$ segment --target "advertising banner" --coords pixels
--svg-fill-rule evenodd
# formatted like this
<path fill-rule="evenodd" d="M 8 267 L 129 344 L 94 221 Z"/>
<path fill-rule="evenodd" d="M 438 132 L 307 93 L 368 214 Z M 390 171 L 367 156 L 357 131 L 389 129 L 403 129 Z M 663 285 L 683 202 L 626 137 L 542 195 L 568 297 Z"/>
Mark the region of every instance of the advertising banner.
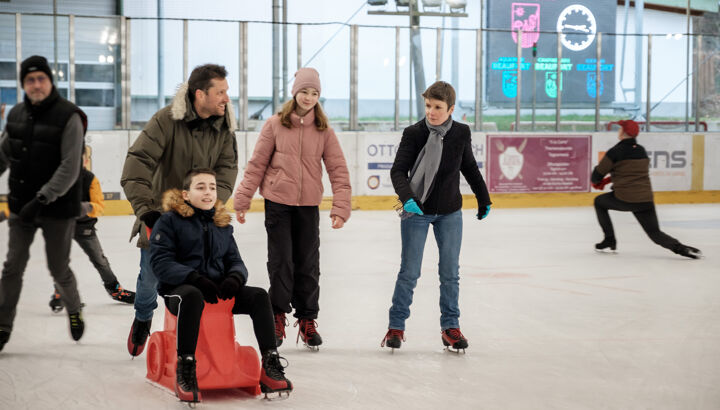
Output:
<path fill-rule="evenodd" d="M 490 192 L 501 193 L 554 192 L 589 192 L 591 135 L 488 135 L 487 141 L 488 153 L 487 161 L 488 177 L 488 187 Z"/>

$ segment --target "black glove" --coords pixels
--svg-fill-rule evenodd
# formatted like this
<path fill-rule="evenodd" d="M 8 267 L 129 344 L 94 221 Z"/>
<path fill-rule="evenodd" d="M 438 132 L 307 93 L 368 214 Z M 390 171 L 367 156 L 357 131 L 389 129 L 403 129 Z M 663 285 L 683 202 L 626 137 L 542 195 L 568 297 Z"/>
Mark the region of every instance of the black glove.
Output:
<path fill-rule="evenodd" d="M 25 204 L 22 208 L 19 213 L 20 218 L 25 222 L 32 222 L 39 213 L 43 205 L 37 197 Z"/>
<path fill-rule="evenodd" d="M 0 222 L 2 222 L 6 220 L 7 219 L 7 215 L 5 211 L 0 211 Z"/>
<path fill-rule="evenodd" d="M 232 273 L 226 277 L 220 285 L 220 298 L 224 300 L 230 299 L 236 296 L 241 287 L 245 285 L 245 281 L 244 277 L 236 273 Z"/>
<path fill-rule="evenodd" d="M 149 211 L 140 216 L 141 221 L 148 227 L 152 229 L 154 225 L 160 217 L 161 213 L 157 211 Z"/>
<path fill-rule="evenodd" d="M 218 303 L 218 289 L 216 284 L 212 280 L 205 276 L 201 275 L 196 272 L 192 272 L 188 277 L 186 283 L 194 286 L 200 290 L 203 295 L 204 300 L 208 303 L 213 304 Z"/>

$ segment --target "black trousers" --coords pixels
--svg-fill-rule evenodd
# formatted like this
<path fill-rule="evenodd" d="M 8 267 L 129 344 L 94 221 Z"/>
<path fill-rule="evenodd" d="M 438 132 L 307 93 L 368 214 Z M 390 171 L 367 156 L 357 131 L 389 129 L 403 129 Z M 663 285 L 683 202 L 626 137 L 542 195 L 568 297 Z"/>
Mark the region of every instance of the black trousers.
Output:
<path fill-rule="evenodd" d="M 177 349 L 178 355 L 187 354 L 195 354 L 199 332 L 200 320 L 205 304 L 201 291 L 193 285 L 183 284 L 174 289 L 168 294 L 163 296 L 169 311 L 177 316 Z M 235 297 L 235 303 L 232 310 L 232 314 L 247 314 L 252 318 L 254 332 L 261 353 L 276 349 L 273 313 L 267 293 L 264 289 L 256 287 L 242 286 Z"/>
<path fill-rule="evenodd" d="M 73 238 L 77 244 L 81 247 L 90 260 L 93 265 L 100 275 L 105 288 L 118 282 L 117 278 L 111 268 L 108 260 L 105 255 L 94 227 L 83 226 L 78 224 L 75 229 Z"/>
<path fill-rule="evenodd" d="M 81 303 L 74 274 L 69 266 L 70 258 L 70 252 L 75 224 L 75 218 L 61 219 L 37 217 L 31 222 L 25 222 L 17 215 L 11 213 L 8 221 L 9 227 L 9 236 L 7 257 L 3 265 L 2 274 L 0 278 L 0 330 L 12 331 L 17 305 L 22 287 L 24 273 L 30 255 L 29 250 L 37 230 L 41 228 L 45 243 L 45 249 L 48 268 L 68 313 L 78 313 L 81 309 Z"/>
<path fill-rule="evenodd" d="M 268 240 L 268 261 L 267 265 L 270 281 L 269 296 L 275 312 L 291 313 L 294 306 L 296 318 L 316 319 L 319 311 L 319 244 L 319 208 L 315 206 L 290 206 L 276 203 L 265 199 L 265 223 Z"/>
<path fill-rule="evenodd" d="M 653 242 L 663 247 L 673 251 L 676 246 L 680 244 L 678 240 L 660 231 L 656 212 L 654 202 L 631 203 L 620 200 L 615 197 L 614 192 L 609 192 L 596 197 L 594 203 L 598 221 L 604 233 L 606 238 L 615 238 L 614 231 L 608 210 L 614 210 L 628 212 L 632 212 L 640 224 L 643 229 Z"/>

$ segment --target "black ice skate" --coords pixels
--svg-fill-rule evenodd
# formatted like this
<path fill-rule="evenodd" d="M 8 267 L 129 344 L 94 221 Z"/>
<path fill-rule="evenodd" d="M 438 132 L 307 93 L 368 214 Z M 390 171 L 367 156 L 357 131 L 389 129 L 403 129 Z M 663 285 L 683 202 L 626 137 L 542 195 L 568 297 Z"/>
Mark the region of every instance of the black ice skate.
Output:
<path fill-rule="evenodd" d="M 188 354 L 178 356 L 177 365 L 175 392 L 177 396 L 181 401 L 190 403 L 190 407 L 202 400 L 201 395 L 198 389 L 198 385 L 196 375 L 196 360 L 194 355 Z"/>
<path fill-rule="evenodd" d="M 405 341 L 404 334 L 404 330 L 393 329 L 389 329 L 381 343 L 381 347 L 387 346 L 393 350 L 390 351 L 394 353 L 394 349 L 400 348 L 403 341 Z"/>
<path fill-rule="evenodd" d="M 461 348 L 465 354 L 465 349 L 468 347 L 468 342 L 461 332 L 459 328 L 451 328 L 445 330 L 441 332 L 442 336 L 442 341 L 445 346 L 451 351 L 455 348 L 454 352 L 458 353 Z"/>
<path fill-rule="evenodd" d="M 616 241 L 614 237 L 606 237 L 602 242 L 595 244 L 595 247 L 596 251 L 601 252 L 610 252 L 615 253 L 616 249 Z"/>
<path fill-rule="evenodd" d="M 82 336 L 84 332 L 84 322 L 82 316 L 82 312 L 80 311 L 78 312 L 69 314 L 70 331 L 72 337 L 74 341 L 79 341 Z"/>
<path fill-rule="evenodd" d="M 322 339 L 316 329 L 317 323 L 312 319 L 300 319 L 295 322 L 294 326 L 299 326 L 298 335 L 296 339 L 296 345 L 300 338 L 306 346 L 312 350 L 317 351 L 319 350 L 319 347 L 322 343 Z"/>
<path fill-rule="evenodd" d="M 278 347 L 282 345 L 284 337 L 286 339 L 285 328 L 288 324 L 285 313 L 281 312 L 282 313 L 275 313 L 274 316 L 275 333 L 276 345 Z"/>
<path fill-rule="evenodd" d="M 265 394 L 265 398 L 268 399 L 268 393 L 278 393 L 278 397 L 282 397 L 283 391 L 288 397 L 293 388 L 292 383 L 284 376 L 284 367 L 281 362 L 284 358 L 280 356 L 276 350 L 271 350 L 264 353 L 262 359 L 262 370 L 260 380 L 261 391 Z"/>
<path fill-rule="evenodd" d="M 149 337 L 152 320 L 146 321 L 141 321 L 136 318 L 131 327 L 127 342 L 128 353 L 134 357 L 139 355 L 143 352 L 148 335 Z"/>
<path fill-rule="evenodd" d="M 8 341 L 10 337 L 10 332 L 2 330 L 0 330 L 0 351 L 2 351 L 4 347 L 4 346 Z"/>
<path fill-rule="evenodd" d="M 673 252 L 682 256 L 694 259 L 698 259 L 704 256 L 699 249 L 690 246 L 679 244 L 673 248 Z"/>
<path fill-rule="evenodd" d="M 58 313 L 62 311 L 64 307 L 62 303 L 61 297 L 59 293 L 58 292 L 54 292 L 53 296 L 51 298 L 49 305 L 53 313 Z"/>
<path fill-rule="evenodd" d="M 126 290 L 117 282 L 104 286 L 107 292 L 113 300 L 129 304 L 133 304 L 135 299 L 135 292 L 130 291 Z"/>

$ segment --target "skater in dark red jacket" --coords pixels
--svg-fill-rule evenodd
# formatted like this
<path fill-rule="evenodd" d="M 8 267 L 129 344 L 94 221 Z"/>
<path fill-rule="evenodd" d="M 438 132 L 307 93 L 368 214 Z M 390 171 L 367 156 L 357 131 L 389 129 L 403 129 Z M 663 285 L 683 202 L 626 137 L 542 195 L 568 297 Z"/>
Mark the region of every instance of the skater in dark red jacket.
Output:
<path fill-rule="evenodd" d="M 232 234 L 231 218 L 222 201 L 217 200 L 215 172 L 210 169 L 195 169 L 188 173 L 183 183 L 183 191 L 169 190 L 163 196 L 163 208 L 165 212 L 154 225 L 150 240 L 150 265 L 159 281 L 158 293 L 163 296 L 168 310 L 177 317 L 177 381 L 176 392 L 181 401 L 196 402 L 201 400 L 197 383 L 195 354 L 202 312 L 206 303 L 215 304 L 219 298 L 225 300 L 235 298 L 233 314 L 250 314 L 259 349 L 262 355 L 261 389 L 264 393 L 292 391 L 292 383 L 286 378 L 276 346 L 272 308 L 266 291 L 262 288 L 245 286 L 248 274 Z"/>
<path fill-rule="evenodd" d="M 616 250 L 616 238 L 608 210 L 614 210 L 628 212 L 632 212 L 644 230 L 653 242 L 682 256 L 696 259 L 702 256 L 700 250 L 683 244 L 660 230 L 653 198 L 653 193 L 649 176 L 649 158 L 643 146 L 637 143 L 636 138 L 639 133 L 639 126 L 635 121 L 629 120 L 618 121 L 621 127 L 618 133 L 619 142 L 609 150 L 594 169 L 591 176 L 591 181 L 594 187 L 601 190 L 607 183 L 612 182 L 612 191 L 595 197 L 594 204 L 598 221 L 604 233 L 603 241 L 595 245 L 596 251 Z M 610 178 L 604 178 L 609 172 Z"/>

